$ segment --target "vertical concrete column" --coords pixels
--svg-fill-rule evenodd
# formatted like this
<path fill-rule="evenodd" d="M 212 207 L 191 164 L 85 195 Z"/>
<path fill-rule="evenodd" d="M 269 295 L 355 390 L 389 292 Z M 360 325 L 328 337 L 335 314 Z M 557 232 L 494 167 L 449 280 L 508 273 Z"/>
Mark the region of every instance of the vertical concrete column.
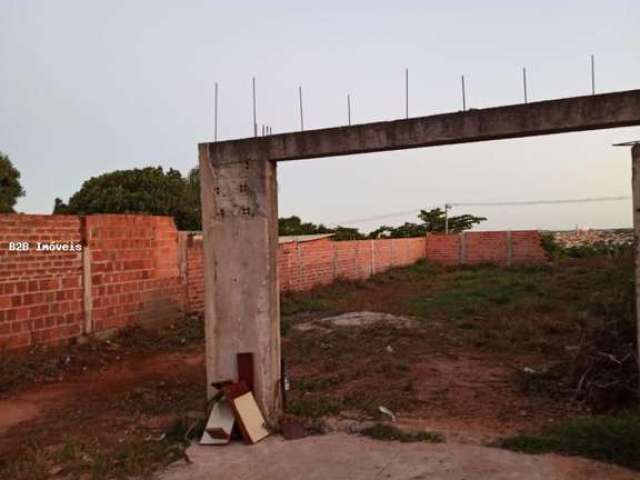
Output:
<path fill-rule="evenodd" d="M 82 276 L 83 298 L 84 324 L 83 333 L 86 335 L 93 333 L 93 313 L 92 288 L 91 250 L 89 246 L 85 244 L 82 251 Z"/>
<path fill-rule="evenodd" d="M 254 395 L 268 423 L 277 424 L 281 411 L 280 372 L 281 364 L 279 296 L 277 269 L 278 237 L 276 163 L 265 157 L 259 148 L 245 150 L 228 147 L 224 148 L 215 143 L 199 145 L 204 244 L 206 368 L 209 398 L 216 392 L 210 382 L 237 378 L 236 354 L 250 351 L 254 356 Z"/>
<path fill-rule="evenodd" d="M 375 274 L 375 240 L 371 239 L 370 242 L 370 276 L 376 275 Z"/>
<path fill-rule="evenodd" d="M 391 238 L 390 241 L 390 253 L 389 268 L 395 266 L 394 255 L 393 242 L 393 238 Z"/>
<path fill-rule="evenodd" d="M 297 275 L 297 281 L 298 289 L 301 289 L 303 284 L 303 263 L 302 254 L 299 241 L 295 239 L 296 253 Z"/>
<path fill-rule="evenodd" d="M 632 185 L 633 207 L 634 241 L 635 278 L 636 314 L 636 324 L 637 346 L 638 351 L 637 358 L 640 359 L 640 144 L 634 144 L 632 147 Z"/>
<path fill-rule="evenodd" d="M 177 255 L 178 266 L 183 293 L 182 297 L 183 299 L 183 312 L 187 314 L 191 314 L 191 306 L 189 300 L 189 289 L 188 266 L 188 245 L 190 241 L 190 232 L 178 232 L 178 257 Z"/>
<path fill-rule="evenodd" d="M 463 232 L 459 234 L 459 263 L 462 264 L 466 264 L 467 262 L 467 253 L 466 236 L 464 232 Z"/>
<path fill-rule="evenodd" d="M 87 224 L 87 216 L 82 216 L 80 220 L 80 233 L 82 244 L 82 277 L 83 299 L 84 324 L 83 329 L 83 335 L 89 335 L 93 333 L 93 307 L 92 284 L 92 254 L 90 248 L 91 231 Z"/>

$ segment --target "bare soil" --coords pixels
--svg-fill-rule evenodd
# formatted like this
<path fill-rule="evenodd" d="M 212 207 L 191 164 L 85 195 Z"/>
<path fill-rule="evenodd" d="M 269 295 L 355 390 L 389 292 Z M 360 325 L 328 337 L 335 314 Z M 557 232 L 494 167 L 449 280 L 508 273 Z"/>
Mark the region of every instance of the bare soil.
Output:
<path fill-rule="evenodd" d="M 537 431 L 543 427 L 586 412 L 586 407 L 566 397 L 531 393 L 522 388 L 521 377 L 525 368 L 540 371 L 568 356 L 584 331 L 586 303 L 610 294 L 618 271 L 595 259 L 595 264 L 506 271 L 490 267 L 455 271 L 423 265 L 382 274 L 365 283 L 339 283 L 313 292 L 283 297 L 283 353 L 291 388 L 287 396 L 287 413 L 316 431 L 342 429 L 342 425 L 388 419 L 377 408 L 382 405 L 396 413 L 400 429 L 441 432 L 449 443 L 484 444 L 514 433 Z M 144 475 L 184 455 L 185 441 L 205 415 L 205 375 L 201 324 L 191 321 L 162 332 L 127 332 L 114 340 L 3 359 L 0 375 L 0 478 L 26 479 L 67 478 L 125 478 Z M 355 326 L 336 326 L 324 321 L 322 329 L 290 328 L 335 314 L 360 311 L 385 312 L 412 318 L 412 326 L 378 323 Z"/>

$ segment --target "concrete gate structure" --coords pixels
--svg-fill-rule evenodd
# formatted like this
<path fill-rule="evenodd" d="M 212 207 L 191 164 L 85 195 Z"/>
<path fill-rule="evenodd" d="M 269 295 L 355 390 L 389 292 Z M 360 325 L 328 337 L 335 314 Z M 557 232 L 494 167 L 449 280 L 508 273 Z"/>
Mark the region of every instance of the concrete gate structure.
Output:
<path fill-rule="evenodd" d="M 281 408 L 280 376 L 281 369 L 279 295 L 277 270 L 278 226 L 277 191 L 277 162 L 282 161 L 383 151 L 640 125 L 640 90 L 627 91 L 451 113 L 415 118 L 227 141 L 199 144 L 205 264 L 205 327 L 208 394 L 213 395 L 212 381 L 237 378 L 236 354 L 246 352 L 255 354 L 254 394 L 268 422 L 277 424 Z M 634 182 L 634 221 L 637 237 L 640 230 L 640 146 L 633 146 Z M 640 278 L 639 248 L 636 240 L 636 279 Z M 637 292 L 640 299 L 640 281 L 636 281 Z"/>

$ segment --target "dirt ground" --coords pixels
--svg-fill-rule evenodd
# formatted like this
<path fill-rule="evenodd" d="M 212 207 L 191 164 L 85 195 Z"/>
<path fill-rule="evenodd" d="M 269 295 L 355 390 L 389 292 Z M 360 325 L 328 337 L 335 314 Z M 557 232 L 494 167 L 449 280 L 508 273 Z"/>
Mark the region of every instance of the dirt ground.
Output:
<path fill-rule="evenodd" d="M 584 322 L 581 295 L 591 300 L 607 294 L 613 272 L 582 265 L 571 272 L 539 269 L 508 272 L 493 268 L 467 271 L 433 271 L 430 266 L 421 265 L 381 275 L 368 282 L 338 284 L 309 293 L 283 297 L 283 355 L 291 388 L 287 395 L 287 417 L 303 422 L 312 433 L 353 432 L 370 423 L 389 420 L 378 408 L 382 405 L 395 413 L 400 430 L 438 432 L 450 446 L 487 446 L 504 436 L 536 430 L 586 412 L 586 407 L 566 397 L 527 392 L 521 383 L 525 369 L 540 371 L 571 354 Z M 0 370 L 0 477 L 20 479 L 70 478 L 87 479 L 146 477 L 171 462 L 182 459 L 189 440 L 201 425 L 206 407 L 203 345 L 199 320 L 158 332 L 128 332 L 108 342 L 97 342 L 53 352 L 37 352 L 26 359 L 4 358 Z M 386 312 L 408 318 L 411 322 L 301 329 L 297 326 L 348 311 Z M 621 470 L 621 477 L 605 475 L 599 478 L 635 478 L 635 474 Z M 603 473 L 609 467 L 589 466 Z"/>
<path fill-rule="evenodd" d="M 533 353 L 519 354 L 490 352 L 461 346 L 439 322 L 421 324 L 421 328 L 392 327 L 384 325 L 360 327 L 337 327 L 330 331 L 319 330 L 292 331 L 285 340 L 284 349 L 292 385 L 289 410 L 307 417 L 318 417 L 328 413 L 342 419 L 373 420 L 386 418 L 377 411 L 381 404 L 396 413 L 399 425 L 414 429 L 441 432 L 449 439 L 467 443 L 486 443 L 507 435 L 538 430 L 546 425 L 576 414 L 579 409 L 574 403 L 546 397 L 527 395 L 517 380 L 525 368 L 543 368 L 551 362 L 546 355 Z M 317 345 L 313 351 L 304 345 Z"/>
<path fill-rule="evenodd" d="M 199 424 L 206 408 L 203 345 L 199 339 L 153 344 L 156 336 L 138 330 L 133 336 L 127 333 L 109 342 L 95 342 L 89 346 L 37 353 L 37 357 L 47 358 L 52 362 L 23 373 L 19 379 L 13 378 L 11 389 L 4 389 L 0 403 L 0 478 L 30 479 L 66 478 L 77 479 L 125 478 L 149 474 L 163 465 L 184 457 L 185 435 Z"/>

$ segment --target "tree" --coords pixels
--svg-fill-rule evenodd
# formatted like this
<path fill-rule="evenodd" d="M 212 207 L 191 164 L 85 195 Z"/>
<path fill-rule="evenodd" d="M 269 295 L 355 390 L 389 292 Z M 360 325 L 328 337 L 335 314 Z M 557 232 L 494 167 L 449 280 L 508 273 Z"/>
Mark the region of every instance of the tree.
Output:
<path fill-rule="evenodd" d="M 451 233 L 459 233 L 463 231 L 471 229 L 475 225 L 487 220 L 487 217 L 480 217 L 467 214 L 456 216 L 452 216 L 448 217 L 448 222 L 446 220 L 446 215 L 445 211 L 439 208 L 427 210 L 421 210 L 418 216 L 423 222 L 426 232 L 442 233 L 445 232 L 445 225 L 448 223 L 448 231 Z"/>
<path fill-rule="evenodd" d="M 406 238 L 423 236 L 428 233 L 444 233 L 448 222 L 448 233 L 458 233 L 467 230 L 487 219 L 484 217 L 479 217 L 467 214 L 449 217 L 447 223 L 445 211 L 439 208 L 428 210 L 421 210 L 418 217 L 423 222 L 419 224 L 407 222 L 398 227 L 381 226 L 369 234 L 369 238 Z"/>
<path fill-rule="evenodd" d="M 321 224 L 318 225 L 308 222 L 303 223 L 299 217 L 294 215 L 294 216 L 279 218 L 278 221 L 278 228 L 280 236 L 309 235 L 314 234 L 332 233 L 334 231 Z"/>
<path fill-rule="evenodd" d="M 84 183 L 79 191 L 72 195 L 67 205 L 60 198 L 55 200 L 54 213 L 82 214 L 101 213 L 143 213 L 155 215 L 172 215 L 179 230 L 197 230 L 201 229 L 200 185 L 198 171 L 194 168 L 185 179 L 178 170 L 170 169 L 165 172 L 162 167 L 145 167 L 147 168 L 116 171 L 94 177 Z"/>
<path fill-rule="evenodd" d="M 356 228 L 343 227 L 339 226 L 332 230 L 333 235 L 332 239 L 336 241 L 353 240 L 360 240 L 365 239 L 365 235 L 364 235 Z"/>
<path fill-rule="evenodd" d="M 20 183 L 20 173 L 13 165 L 8 156 L 4 154 L 0 150 L 0 213 L 13 213 L 17 199 L 25 195 L 25 192 Z"/>

